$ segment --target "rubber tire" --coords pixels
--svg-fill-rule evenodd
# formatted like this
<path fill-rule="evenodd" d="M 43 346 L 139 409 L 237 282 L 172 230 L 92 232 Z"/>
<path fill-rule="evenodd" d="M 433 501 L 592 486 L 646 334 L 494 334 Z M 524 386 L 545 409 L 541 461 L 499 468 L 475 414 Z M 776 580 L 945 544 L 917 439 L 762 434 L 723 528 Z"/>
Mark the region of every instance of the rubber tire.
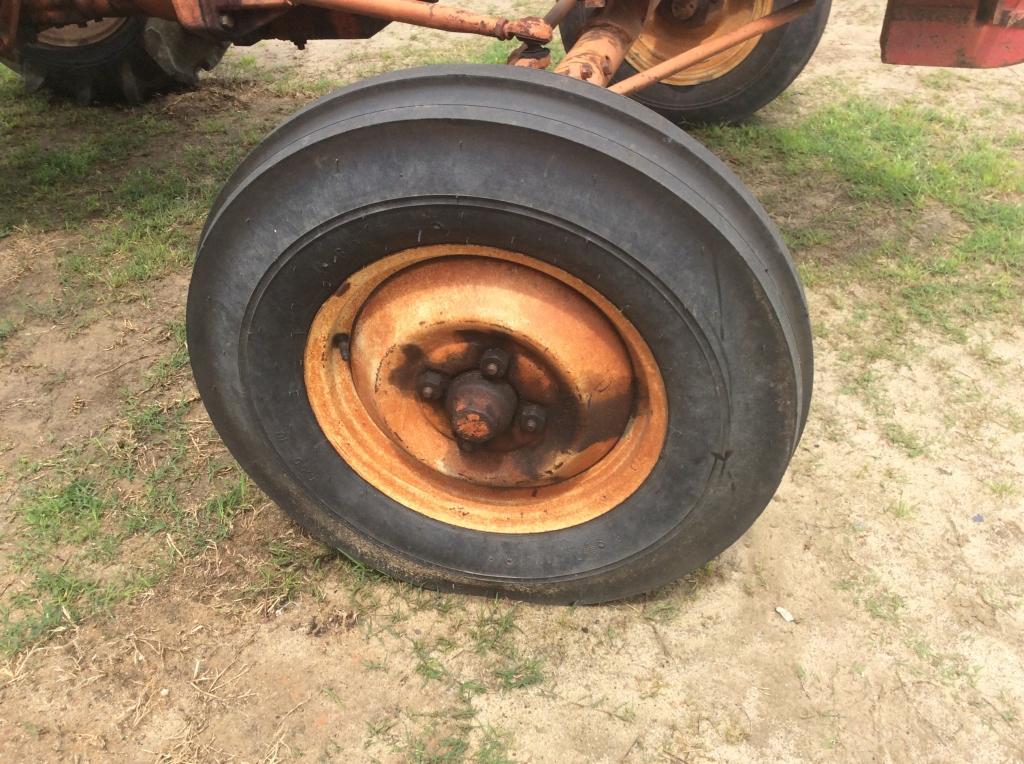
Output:
<path fill-rule="evenodd" d="M 387 74 L 344 88 L 297 113 L 248 155 L 221 192 L 203 231 L 188 298 L 187 331 L 194 376 L 208 413 L 230 451 L 264 491 L 314 536 L 374 568 L 427 587 L 550 602 L 599 602 L 649 591 L 701 566 L 736 540 L 765 508 L 783 476 L 806 420 L 811 390 L 811 337 L 803 291 L 784 245 L 761 207 L 722 163 L 685 133 L 626 98 L 556 74 L 510 67 L 439 66 Z M 399 505 L 355 474 L 324 438 L 304 392 L 302 359 L 307 332 L 320 305 L 354 272 L 379 258 L 412 246 L 461 241 L 508 248 L 549 262 L 599 287 L 643 333 L 661 368 L 669 398 L 669 436 L 650 478 L 626 502 L 592 521 L 563 530 L 528 534 L 487 533 L 444 524 Z"/>
<path fill-rule="evenodd" d="M 678 125 L 709 123 L 729 123 L 743 121 L 776 98 L 791 84 L 808 63 L 820 40 L 829 16 L 831 0 L 818 0 L 816 7 L 793 22 L 763 35 L 758 44 L 742 62 L 722 77 L 692 86 L 679 86 L 657 83 L 630 96 Z M 577 3 L 559 26 L 564 48 L 568 51 L 578 38 L 590 14 L 594 12 Z M 624 61 L 612 80 L 616 83 L 637 73 L 637 69 Z M 793 0 L 773 0 L 773 11 L 791 4 Z"/>
<path fill-rule="evenodd" d="M 18 46 L 16 62 L 13 67 L 22 74 L 28 91 L 44 88 L 75 99 L 82 106 L 95 102 L 125 102 L 135 105 L 140 104 L 155 93 L 174 87 L 195 87 L 198 83 L 198 69 L 210 70 L 219 62 L 228 44 L 208 39 L 186 32 L 179 24 L 161 19 L 133 17 L 108 37 L 92 44 L 75 47 L 63 47 L 37 43 L 23 43 Z"/>

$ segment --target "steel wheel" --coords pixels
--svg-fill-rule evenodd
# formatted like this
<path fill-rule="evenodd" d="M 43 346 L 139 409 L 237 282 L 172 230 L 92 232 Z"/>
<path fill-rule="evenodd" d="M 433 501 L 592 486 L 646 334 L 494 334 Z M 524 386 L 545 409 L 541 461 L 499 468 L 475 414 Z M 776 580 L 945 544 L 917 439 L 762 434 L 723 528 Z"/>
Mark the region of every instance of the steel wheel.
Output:
<path fill-rule="evenodd" d="M 403 251 L 378 261 L 353 275 L 319 310 L 311 328 L 305 354 L 305 380 L 310 402 L 319 424 L 342 458 L 363 478 L 400 503 L 437 520 L 475 530 L 520 533 L 551 531 L 591 520 L 621 504 L 649 476 L 665 438 L 667 399 L 656 360 L 638 332 L 607 300 L 583 282 L 539 260 L 505 250 L 467 245 L 436 245 Z"/>
<path fill-rule="evenodd" d="M 344 89 L 306 109 L 275 132 L 242 163 L 214 205 L 201 241 L 188 306 L 189 344 L 197 383 L 211 417 L 233 454 L 275 501 L 314 534 L 368 564 L 426 586 L 551 601 L 601 601 L 648 590 L 695 568 L 733 542 L 760 513 L 781 479 L 806 417 L 810 391 L 810 338 L 801 291 L 787 253 L 761 210 L 725 168 L 687 136 L 622 97 L 554 74 L 498 67 L 439 67 L 392 74 Z"/>
<path fill-rule="evenodd" d="M 808 62 L 820 39 L 829 14 L 831 0 L 818 0 L 814 9 L 791 23 L 718 54 L 630 96 L 677 124 L 709 122 L 731 122 L 745 119 L 781 94 L 793 81 Z M 612 81 L 619 81 L 649 68 L 693 47 L 711 37 L 731 31 L 748 22 L 788 5 L 788 0 L 710 0 L 703 15 L 698 0 L 661 0 Z M 559 26 L 566 50 L 574 44 L 592 11 L 579 3 Z"/>
<path fill-rule="evenodd" d="M 76 24 L 67 25 L 45 29 L 37 34 L 36 41 L 41 44 L 54 47 L 78 47 L 97 43 L 113 35 L 127 22 L 127 18 L 105 18 L 86 22 L 80 25 Z"/>
<path fill-rule="evenodd" d="M 646 70 L 702 43 L 712 36 L 730 32 L 748 22 L 766 15 L 772 11 L 772 0 L 720 0 L 706 23 L 694 24 L 692 17 L 698 4 L 695 0 L 661 3 L 645 25 L 640 36 L 627 55 L 626 61 L 637 71 Z M 678 86 L 694 85 L 719 78 L 734 69 L 746 59 L 758 44 L 759 36 L 716 55 L 662 81 L 666 84 Z"/>

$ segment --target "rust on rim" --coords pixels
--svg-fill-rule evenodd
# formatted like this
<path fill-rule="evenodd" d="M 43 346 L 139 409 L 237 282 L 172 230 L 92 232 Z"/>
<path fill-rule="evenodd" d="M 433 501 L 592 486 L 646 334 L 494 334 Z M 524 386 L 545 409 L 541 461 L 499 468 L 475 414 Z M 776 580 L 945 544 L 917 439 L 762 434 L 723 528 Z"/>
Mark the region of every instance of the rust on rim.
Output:
<path fill-rule="evenodd" d="M 686 13 L 697 6 L 696 0 L 664 0 L 649 16 L 639 37 L 625 58 L 638 71 L 649 69 L 703 43 L 713 37 L 729 33 L 748 23 L 772 12 L 772 0 L 721 0 L 712 4 L 704 18 L 689 18 Z M 678 86 L 694 85 L 722 77 L 745 60 L 761 40 L 760 35 L 712 56 L 662 80 L 666 84 Z"/>
<path fill-rule="evenodd" d="M 55 47 L 80 47 L 98 42 L 112 35 L 127 22 L 127 18 L 110 17 L 85 22 L 81 24 L 69 24 L 46 29 L 38 33 L 37 38 L 38 42 Z"/>
<path fill-rule="evenodd" d="M 406 250 L 382 259 L 356 273 L 324 303 L 313 321 L 306 346 L 304 375 L 311 408 L 329 441 L 355 472 L 398 503 L 437 520 L 477 530 L 516 533 L 552 531 L 586 522 L 620 505 L 643 483 L 659 459 L 667 429 L 667 399 L 660 371 L 646 341 L 613 304 L 584 282 L 539 260 L 506 250 L 470 245 L 436 245 Z"/>

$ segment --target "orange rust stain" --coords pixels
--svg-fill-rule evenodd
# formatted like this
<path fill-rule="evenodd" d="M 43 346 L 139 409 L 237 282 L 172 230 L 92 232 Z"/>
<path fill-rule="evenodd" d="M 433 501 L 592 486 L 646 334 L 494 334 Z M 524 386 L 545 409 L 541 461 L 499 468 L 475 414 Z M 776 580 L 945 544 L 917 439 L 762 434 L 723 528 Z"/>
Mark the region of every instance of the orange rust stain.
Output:
<path fill-rule="evenodd" d="M 475 412 L 469 412 L 469 413 L 458 415 L 456 429 L 462 437 L 468 440 L 481 440 L 487 438 L 490 434 L 490 425 Z"/>

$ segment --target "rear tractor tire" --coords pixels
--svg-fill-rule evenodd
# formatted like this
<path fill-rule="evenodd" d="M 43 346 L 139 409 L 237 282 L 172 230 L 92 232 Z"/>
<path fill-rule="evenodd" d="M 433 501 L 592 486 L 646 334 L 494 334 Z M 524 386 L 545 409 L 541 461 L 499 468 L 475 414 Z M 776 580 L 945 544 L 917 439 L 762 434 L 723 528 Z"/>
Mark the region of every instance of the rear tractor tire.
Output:
<path fill-rule="evenodd" d="M 652 590 L 700 566 L 735 541 L 766 507 L 783 475 L 803 429 L 811 392 L 811 339 L 803 293 L 785 247 L 763 210 L 726 167 L 686 134 L 626 98 L 556 74 L 510 67 L 446 66 L 398 72 L 346 87 L 296 114 L 252 152 L 222 190 L 203 231 L 188 300 L 188 339 L 194 374 L 206 408 L 229 449 L 269 496 L 312 534 L 368 565 L 427 587 L 552 602 L 600 602 Z"/>
<path fill-rule="evenodd" d="M 71 25 L 42 30 L 34 41 L 20 43 L 12 67 L 21 73 L 28 91 L 44 89 L 72 98 L 82 106 L 97 102 L 125 102 L 136 105 L 158 92 L 174 87 L 194 87 L 198 82 L 198 71 L 212 69 L 221 59 L 228 44 L 191 34 L 178 24 L 163 19 L 132 17 L 101 19 L 81 26 Z"/>
<path fill-rule="evenodd" d="M 742 121 L 779 96 L 805 67 L 819 42 L 829 15 L 831 0 L 819 0 L 813 9 L 790 23 L 727 50 L 630 96 L 678 125 Z M 793 0 L 703 0 L 708 15 L 702 19 L 685 17 L 702 4 L 702 0 L 661 0 L 613 78 L 617 82 L 660 63 L 701 43 L 715 35 L 727 33 L 748 22 L 790 5 Z M 566 51 L 574 45 L 593 10 L 578 2 L 559 26 Z"/>

